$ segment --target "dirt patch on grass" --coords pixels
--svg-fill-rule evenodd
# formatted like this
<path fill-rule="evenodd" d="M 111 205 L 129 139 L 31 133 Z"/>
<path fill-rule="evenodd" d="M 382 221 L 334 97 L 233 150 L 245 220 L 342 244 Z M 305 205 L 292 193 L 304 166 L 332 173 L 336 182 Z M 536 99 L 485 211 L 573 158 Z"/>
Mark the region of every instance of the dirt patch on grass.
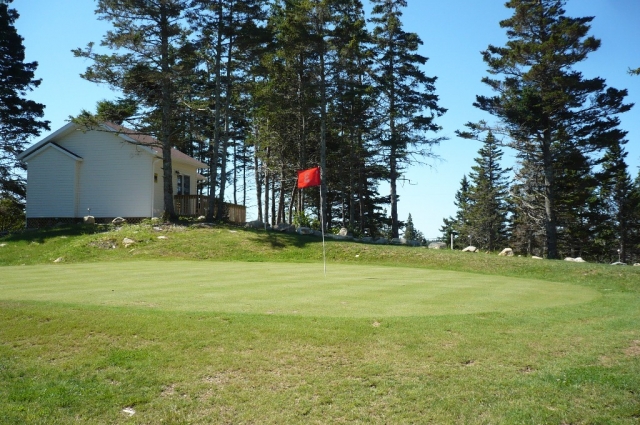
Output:
<path fill-rule="evenodd" d="M 634 340 L 629 348 L 628 348 L 624 351 L 625 355 L 626 355 L 630 357 L 640 357 L 640 340 Z"/>

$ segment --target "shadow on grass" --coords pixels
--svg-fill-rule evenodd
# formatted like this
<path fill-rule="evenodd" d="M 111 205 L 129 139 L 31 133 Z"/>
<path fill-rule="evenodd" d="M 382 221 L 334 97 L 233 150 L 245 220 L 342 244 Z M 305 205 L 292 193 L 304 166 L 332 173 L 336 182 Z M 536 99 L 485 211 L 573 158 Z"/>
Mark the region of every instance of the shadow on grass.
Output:
<path fill-rule="evenodd" d="M 29 229 L 7 235 L 0 238 L 1 241 L 14 242 L 31 242 L 44 243 L 46 240 L 62 236 L 77 236 L 89 234 L 93 234 L 106 232 L 108 228 L 103 226 L 95 225 L 87 225 L 80 224 L 76 225 L 69 225 L 40 229 Z"/>
<path fill-rule="evenodd" d="M 298 248 L 303 248 L 308 244 L 322 242 L 313 236 L 281 233 L 272 231 L 254 230 L 250 231 L 255 235 L 250 240 L 258 244 L 265 245 L 270 245 L 272 249 L 282 250 L 288 246 L 294 246 Z"/>

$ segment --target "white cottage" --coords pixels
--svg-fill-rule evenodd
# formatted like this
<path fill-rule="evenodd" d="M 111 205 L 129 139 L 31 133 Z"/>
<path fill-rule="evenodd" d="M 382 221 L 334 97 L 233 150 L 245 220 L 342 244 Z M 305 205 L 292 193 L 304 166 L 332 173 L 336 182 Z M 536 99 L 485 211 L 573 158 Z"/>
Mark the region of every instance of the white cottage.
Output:
<path fill-rule="evenodd" d="M 26 214 L 28 227 L 37 227 L 61 221 L 77 221 L 84 216 L 91 215 L 99 221 L 120 217 L 134 220 L 158 216 L 163 212 L 163 188 L 162 151 L 157 140 L 149 136 L 136 134 L 116 124 L 106 123 L 97 129 L 88 131 L 73 123 L 69 123 L 35 144 L 18 156 L 27 166 L 27 197 Z M 209 166 L 177 150 L 172 148 L 173 187 L 175 195 L 184 200 L 186 196 L 196 195 L 197 181 L 204 179 L 197 171 Z"/>

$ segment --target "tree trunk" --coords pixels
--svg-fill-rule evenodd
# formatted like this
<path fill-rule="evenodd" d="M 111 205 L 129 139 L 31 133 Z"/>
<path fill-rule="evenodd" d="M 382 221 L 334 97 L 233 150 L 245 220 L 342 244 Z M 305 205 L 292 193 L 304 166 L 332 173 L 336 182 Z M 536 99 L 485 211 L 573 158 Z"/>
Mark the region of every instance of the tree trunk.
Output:
<path fill-rule="evenodd" d="M 215 60 L 215 102 L 214 125 L 214 141 L 211 158 L 210 171 L 211 186 L 210 193 L 208 219 L 212 220 L 214 216 L 215 204 L 215 190 L 217 182 L 217 163 L 220 146 L 220 130 L 221 84 L 221 70 L 222 48 L 222 0 L 219 0 L 218 7 L 218 20 L 219 24 L 217 38 Z"/>
<path fill-rule="evenodd" d="M 254 148 L 254 172 L 256 188 L 256 196 L 258 215 L 258 221 L 263 221 L 262 204 L 262 174 L 259 162 L 258 153 L 258 147 L 257 144 Z"/>
<path fill-rule="evenodd" d="M 547 252 L 547 258 L 552 259 L 558 259 L 557 244 L 557 223 L 555 197 L 555 183 L 553 165 L 553 160 L 551 150 L 551 137 L 548 131 L 545 131 L 544 139 L 542 148 L 543 154 L 544 182 L 545 216 L 546 246 Z"/>
<path fill-rule="evenodd" d="M 166 7 L 163 2 L 160 9 L 161 15 L 160 33 L 161 41 L 161 59 L 162 81 L 161 85 L 162 99 L 161 128 L 161 140 L 163 155 L 163 188 L 164 218 L 171 220 L 178 219 L 174 209 L 173 190 L 173 175 L 171 155 L 171 130 L 170 126 L 171 104 L 171 79 L 169 61 L 169 35 L 168 30 L 169 24 Z"/>

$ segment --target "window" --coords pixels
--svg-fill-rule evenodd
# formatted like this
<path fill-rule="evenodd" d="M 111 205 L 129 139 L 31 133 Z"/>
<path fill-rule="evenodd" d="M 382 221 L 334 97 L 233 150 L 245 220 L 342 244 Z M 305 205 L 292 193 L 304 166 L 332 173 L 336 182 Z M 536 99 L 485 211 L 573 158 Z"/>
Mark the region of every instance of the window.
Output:
<path fill-rule="evenodd" d="M 186 195 L 190 195 L 190 176 L 186 175 L 183 176 L 183 194 Z"/>
<path fill-rule="evenodd" d="M 180 195 L 190 195 L 190 176 L 186 175 L 179 174 L 178 176 L 177 174 L 177 194 Z"/>

